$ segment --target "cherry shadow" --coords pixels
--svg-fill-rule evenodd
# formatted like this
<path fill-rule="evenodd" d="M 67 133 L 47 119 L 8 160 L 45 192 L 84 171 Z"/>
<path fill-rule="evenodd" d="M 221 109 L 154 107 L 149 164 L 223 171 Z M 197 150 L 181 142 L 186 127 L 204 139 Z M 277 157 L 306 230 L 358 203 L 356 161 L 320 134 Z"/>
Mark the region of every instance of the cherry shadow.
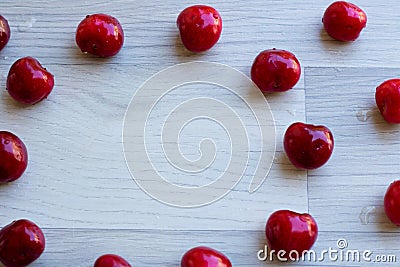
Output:
<path fill-rule="evenodd" d="M 377 211 L 375 212 L 376 214 L 376 218 L 378 222 L 376 223 L 375 224 L 378 230 L 378 232 L 389 233 L 400 233 L 400 228 L 391 222 L 387 216 L 384 210 L 384 206 L 382 205 L 383 206 L 376 207 Z M 383 204 L 383 200 L 382 203 Z"/>
<path fill-rule="evenodd" d="M 13 99 L 8 93 L 6 89 L 2 91 L 0 95 L 1 103 L 5 106 L 7 110 L 12 111 L 17 111 L 29 110 L 33 108 L 34 107 L 38 107 L 42 105 L 45 105 L 45 103 L 44 103 L 46 99 L 35 104 L 34 105 L 26 104 L 21 103 Z"/>
<path fill-rule="evenodd" d="M 398 124 L 392 124 L 385 121 L 382 116 L 378 108 L 376 107 L 371 108 L 372 112 L 371 113 L 371 119 L 375 128 L 376 128 L 377 132 L 382 133 L 390 132 L 395 131 L 400 131 L 400 125 Z"/>
<path fill-rule="evenodd" d="M 179 32 L 175 35 L 174 41 L 175 40 L 173 47 L 176 56 L 180 63 L 181 62 L 196 61 L 201 61 L 201 59 L 207 52 L 207 51 L 199 53 L 195 53 L 190 51 L 185 48 L 181 40 Z"/>
<path fill-rule="evenodd" d="M 81 64 L 79 65 L 86 64 L 88 65 L 93 64 L 103 64 L 112 63 L 115 57 L 116 57 L 122 53 L 124 48 L 122 48 L 120 52 L 116 55 L 112 57 L 101 57 L 97 56 L 87 53 L 82 52 L 76 44 L 74 40 L 71 40 L 70 47 L 69 51 L 70 51 L 69 55 L 74 64 Z"/>
<path fill-rule="evenodd" d="M 321 27 L 319 37 L 320 42 L 326 51 L 333 52 L 335 52 L 340 51 L 349 47 L 354 43 L 352 42 L 345 42 L 336 40 L 332 38 L 328 35 L 323 27 Z"/>
<path fill-rule="evenodd" d="M 11 188 L 12 187 L 12 183 L 0 183 L 0 187 L 1 189 L 6 188 Z"/>

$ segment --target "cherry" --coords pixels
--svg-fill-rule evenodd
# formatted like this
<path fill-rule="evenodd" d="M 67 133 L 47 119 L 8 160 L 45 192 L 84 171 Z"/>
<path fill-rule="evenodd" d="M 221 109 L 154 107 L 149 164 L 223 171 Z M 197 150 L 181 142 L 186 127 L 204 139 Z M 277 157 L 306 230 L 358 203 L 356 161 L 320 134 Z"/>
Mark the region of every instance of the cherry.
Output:
<path fill-rule="evenodd" d="M 21 177 L 27 167 L 28 161 L 28 157 L 27 150 L 25 145 L 17 136 L 12 133 L 5 131 L 0 131 L 0 182 L 11 182 Z"/>
<path fill-rule="evenodd" d="M 220 37 L 222 30 L 222 20 L 220 15 L 217 10 L 212 7 L 204 5 L 195 5 L 185 8 L 179 15 L 177 19 L 177 27 L 179 28 L 181 39 L 183 44 L 189 51 L 196 52 L 202 52 L 210 49 L 216 44 Z"/>
<path fill-rule="evenodd" d="M 186 252 L 182 258 L 181 263 L 181 267 L 232 267 L 232 265 L 228 258 L 225 255 L 218 251 L 208 247 L 201 246 L 193 248 Z"/>
<path fill-rule="evenodd" d="M 11 33 L 10 28 L 8 22 L 4 17 L 0 15 L 0 51 L 6 46 L 10 38 Z"/>
<path fill-rule="evenodd" d="M 34 223 L 25 219 L 14 221 L 0 230 L 0 261 L 7 267 L 22 267 L 28 265 L 40 257 L 45 248 L 45 239 L 42 230 Z"/>
<path fill-rule="evenodd" d="M 101 256 L 95 261 L 94 266 L 95 267 L 131 267 L 131 266 L 125 259 L 120 256 L 113 254 L 106 254 Z"/>
<path fill-rule="evenodd" d="M 302 214 L 287 210 L 278 210 L 271 215 L 267 221 L 266 226 L 266 236 L 268 247 L 276 253 L 282 258 L 289 260 L 294 260 L 300 257 L 305 250 L 309 250 L 316 241 L 318 233 L 318 227 L 316 222 L 312 216 L 306 213 Z M 283 253 L 278 251 L 285 251 Z"/>
<path fill-rule="evenodd" d="M 301 72 L 300 64 L 295 55 L 290 52 L 283 50 L 274 49 L 262 51 L 254 60 L 251 70 L 251 78 L 261 91 L 266 92 L 280 92 L 289 90 L 296 85 L 300 78 Z"/>
<path fill-rule="evenodd" d="M 94 15 L 89 15 L 81 21 L 76 30 L 76 42 L 81 51 L 87 53 L 101 57 L 110 57 L 116 55 L 122 48 L 124 40 L 124 33 L 120 22 L 115 18 L 106 14 L 92 14 Z"/>
<path fill-rule="evenodd" d="M 17 101 L 26 104 L 35 104 L 46 98 L 51 92 L 54 86 L 54 76 L 43 67 L 36 58 L 29 57 L 25 57 L 16 61 L 10 68 L 7 79 L 7 89 L 9 94 Z"/>
<path fill-rule="evenodd" d="M 340 41 L 352 41 L 356 40 L 359 36 L 362 30 L 366 27 L 367 19 L 366 13 L 356 5 L 343 1 L 338 1 L 331 4 L 326 10 L 323 16 L 322 22 L 327 33 L 333 38 Z"/>
<path fill-rule="evenodd" d="M 384 82 L 376 88 L 375 99 L 380 112 L 385 120 L 390 123 L 400 123 L 400 79 L 392 79 Z"/>
<path fill-rule="evenodd" d="M 315 169 L 320 167 L 328 161 L 332 153 L 334 145 L 334 141 L 332 133 L 327 127 L 318 125 L 319 126 L 297 122 L 289 126 L 284 135 L 284 149 L 291 163 L 298 168 L 305 169 Z"/>
<path fill-rule="evenodd" d="M 388 188 L 384 197 L 384 204 L 385 212 L 388 218 L 389 218 L 391 222 L 398 226 L 400 226 L 400 180 L 397 180 L 390 184 Z"/>

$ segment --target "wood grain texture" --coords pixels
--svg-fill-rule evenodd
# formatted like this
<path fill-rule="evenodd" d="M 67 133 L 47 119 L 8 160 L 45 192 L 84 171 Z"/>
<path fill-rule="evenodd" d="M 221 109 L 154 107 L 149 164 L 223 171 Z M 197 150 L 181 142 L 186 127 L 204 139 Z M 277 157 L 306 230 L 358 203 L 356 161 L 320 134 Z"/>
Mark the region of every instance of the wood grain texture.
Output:
<path fill-rule="evenodd" d="M 279 143 L 276 161 L 264 186 L 251 196 L 247 191 L 251 177 L 245 177 L 232 193 L 217 203 L 198 209 L 183 209 L 166 206 L 152 199 L 139 189 L 131 177 L 126 166 L 122 149 L 122 125 L 124 114 L 135 89 L 131 84 L 129 67 L 116 65 L 116 70 L 111 72 L 104 66 L 92 67 L 85 83 L 70 80 L 66 73 L 65 67 L 54 66 L 55 74 L 59 84 L 49 99 L 33 107 L 24 108 L 15 104 L 3 90 L 2 98 L 4 103 L 2 127 L 17 133 L 28 144 L 30 155 L 30 163 L 24 178 L 3 187 L 0 196 L 5 215 L 1 219 L 3 224 L 17 217 L 28 217 L 46 227 L 69 227 L 154 229 L 250 229 L 258 229 L 264 222 L 267 215 L 278 206 L 307 211 L 307 195 L 306 172 L 296 170 L 281 156 L 282 148 Z M 304 119 L 304 89 L 296 89 L 285 95 L 274 96 L 276 101 L 271 102 L 277 124 L 278 136 L 281 136 L 287 124 L 292 121 Z M 68 67 L 75 77 L 79 75 L 79 69 Z M 218 168 L 214 172 L 214 178 L 218 178 Z M 27 207 L 27 195 L 31 204 Z M 288 195 L 281 197 L 282 190 Z M 102 72 L 101 80 L 97 75 Z"/>
<path fill-rule="evenodd" d="M 374 97 L 375 87 L 385 80 L 398 75 L 400 69 L 390 68 L 365 68 L 311 68 L 306 70 L 306 80 L 307 86 L 306 101 L 307 117 L 308 121 L 315 123 L 323 122 L 331 127 L 336 141 L 334 155 L 328 164 L 323 168 L 308 173 L 310 193 L 310 210 L 315 214 L 319 213 L 325 229 L 335 231 L 345 231 L 350 229 L 355 232 L 376 231 L 385 231 L 398 233 L 398 229 L 393 227 L 384 214 L 383 205 L 383 197 L 388 185 L 394 180 L 398 179 L 398 169 L 400 141 L 400 128 L 395 125 L 390 125 L 385 122 L 377 109 Z M 333 213 L 337 216 L 328 216 Z M 319 112 L 323 108 L 325 112 Z M 327 190 L 331 193 L 326 195 Z M 364 213 L 369 210 L 369 214 Z"/>
<path fill-rule="evenodd" d="M 266 219 L 273 210 L 288 208 L 303 212 L 309 210 L 319 223 L 320 233 L 315 249 L 319 251 L 335 246 L 338 238 L 346 238 L 351 249 L 371 249 L 376 254 L 391 254 L 400 258 L 399 231 L 390 224 L 383 213 L 382 200 L 386 188 L 391 181 L 398 178 L 400 127 L 386 125 L 374 106 L 374 88 L 383 81 L 399 75 L 400 67 L 398 28 L 400 23 L 398 0 L 376 1 L 371 0 L 355 1 L 368 13 L 368 24 L 358 41 L 344 44 L 331 40 L 322 29 L 322 14 L 331 1 L 291 0 L 207 1 L 219 10 L 224 22 L 223 34 L 218 44 L 209 52 L 196 55 L 185 50 L 179 40 L 175 23 L 178 13 L 187 6 L 199 2 L 170 0 L 160 1 L 89 1 L 1 0 L 0 9 L 11 25 L 12 37 L 6 48 L 0 52 L 0 128 L 14 132 L 28 145 L 30 159 L 29 166 L 23 178 L 11 184 L 0 187 L 0 226 L 18 218 L 29 218 L 44 227 L 48 245 L 45 254 L 31 266 L 90 266 L 101 253 L 120 253 L 137 266 L 179 266 L 180 257 L 188 248 L 201 244 L 212 246 L 227 254 L 235 266 L 272 266 L 285 264 L 258 262 L 256 253 L 265 243 L 263 230 Z M 129 175 L 122 151 L 122 124 L 130 99 L 143 82 L 162 69 L 180 63 L 198 60 L 224 63 L 249 75 L 250 65 L 258 52 L 274 47 L 290 50 L 299 58 L 303 68 L 302 79 L 293 91 L 266 95 L 275 118 L 277 131 L 277 152 L 270 174 L 260 189 L 252 195 L 247 192 L 250 177 L 246 177 L 229 195 L 214 204 L 194 209 L 178 209 L 161 204 L 141 191 Z M 332 159 L 321 169 L 308 172 L 297 170 L 292 166 L 283 152 L 281 139 L 286 128 L 291 122 L 303 121 L 330 126 L 335 137 L 335 150 Z M 15 60 L 26 55 L 37 57 L 55 76 L 56 86 L 49 99 L 32 107 L 21 106 L 12 101 L 4 89 L 8 69 Z M 111 59 L 101 59 L 82 54 L 75 45 L 74 34 L 77 25 L 86 14 L 108 13 L 118 18 L 125 29 L 125 44 L 120 53 Z M 309 266 L 396 266 L 392 263 L 327 262 L 307 262 L 294 264 Z M 227 101 L 232 105 L 238 105 L 228 94 Z M 166 106 L 180 104 L 171 100 Z M 196 151 L 189 149 L 186 153 L 195 155 Z"/>
<path fill-rule="evenodd" d="M 180 259 L 187 249 L 195 246 L 204 245 L 213 247 L 225 253 L 231 260 L 235 266 L 324 266 L 385 266 L 385 264 L 375 262 L 376 256 L 391 255 L 398 255 L 399 251 L 397 246 L 398 236 L 386 233 L 372 233 L 368 236 L 364 233 L 344 233 L 320 232 L 318 240 L 314 248 L 318 256 L 324 250 L 337 249 L 336 241 L 345 235 L 348 243 L 348 250 L 372 250 L 371 262 L 360 262 L 356 260 L 349 262 L 338 260 L 330 260 L 328 256 L 324 262 L 316 260 L 311 262 L 279 263 L 276 258 L 272 261 L 260 261 L 257 256 L 258 252 L 265 247 L 264 231 L 183 231 L 123 230 L 53 229 L 49 229 L 46 236 L 49 241 L 47 245 L 46 253 L 36 262 L 31 266 L 57 266 L 61 263 L 71 266 L 91 266 L 99 255 L 112 252 L 121 255 L 137 266 L 156 266 L 176 267 L 180 266 Z M 374 239 L 380 240 L 371 245 L 370 241 Z M 389 249 L 381 249 L 389 245 L 393 247 Z M 386 264 L 396 266 L 395 262 Z M 84 249 L 81 244 L 85 244 Z"/>

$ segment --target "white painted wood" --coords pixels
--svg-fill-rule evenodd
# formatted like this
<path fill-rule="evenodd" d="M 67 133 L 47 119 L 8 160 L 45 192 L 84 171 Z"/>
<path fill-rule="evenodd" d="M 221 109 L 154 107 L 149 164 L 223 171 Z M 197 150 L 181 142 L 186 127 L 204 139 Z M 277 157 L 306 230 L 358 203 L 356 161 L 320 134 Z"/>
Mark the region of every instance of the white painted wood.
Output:
<path fill-rule="evenodd" d="M 281 145 L 278 140 L 277 164 L 272 169 L 271 173 L 260 190 L 251 195 L 247 192 L 251 177 L 246 176 L 233 192 L 217 203 L 198 209 L 183 209 L 166 206 L 152 199 L 139 189 L 130 176 L 124 159 L 122 141 L 122 121 L 131 96 L 136 89 L 128 75 L 134 68 L 116 65 L 110 72 L 105 66 L 96 65 L 88 71 L 88 76 L 78 81 L 69 78 L 73 76 L 79 76 L 79 70 L 69 66 L 48 66 L 49 70 L 54 70 L 58 85 L 48 100 L 32 107 L 24 108 L 14 103 L 4 90 L 2 96 L 4 105 L 2 127 L 17 133 L 27 144 L 30 154 L 30 163 L 24 178 L 4 187 L 0 192 L 1 204 L 5 213 L 1 220 L 2 225 L 16 217 L 29 217 L 47 227 L 73 227 L 155 229 L 250 229 L 256 229 L 263 224 L 268 213 L 280 206 L 305 211 L 307 210 L 306 172 L 296 170 L 286 161 L 280 158 Z M 304 90 L 296 89 L 284 95 L 275 96 L 285 101 L 270 101 L 277 122 L 278 136 L 281 136 L 285 126 L 292 121 L 304 119 Z M 214 178 L 218 177 L 218 169 L 215 169 Z M 281 198 L 282 190 L 287 196 Z M 27 195 L 30 203 L 27 207 Z"/>
<path fill-rule="evenodd" d="M 319 223 L 320 235 L 314 247 L 318 250 L 334 247 L 338 238 L 346 238 L 352 249 L 370 249 L 377 253 L 400 255 L 398 241 L 399 231 L 388 222 L 382 210 L 382 198 L 388 184 L 398 176 L 399 127 L 386 125 L 374 106 L 374 88 L 385 79 L 399 75 L 400 66 L 398 29 L 400 19 L 397 15 L 398 1 L 354 1 L 368 13 L 368 25 L 356 42 L 344 44 L 331 40 L 322 30 L 321 18 L 324 10 L 332 1 L 296 0 L 207 1 L 221 12 L 224 23 L 223 34 L 219 43 L 210 51 L 197 55 L 187 52 L 179 41 L 175 24 L 179 11 L 196 1 L 85 1 L 3 0 L 0 4 L 0 13 L 9 19 L 13 37 L 0 55 L 0 128 L 16 132 L 29 147 L 30 162 L 26 174 L 19 181 L 0 187 L 0 226 L 22 217 L 32 219 L 44 228 L 48 244 L 45 253 L 33 266 L 90 266 L 98 255 L 110 252 L 123 254 L 136 266 L 179 266 L 179 259 L 188 248 L 200 244 L 212 246 L 225 252 L 236 266 L 275 266 L 278 262 L 264 263 L 257 261 L 256 253 L 265 243 L 263 229 L 267 217 L 275 209 L 288 208 L 300 211 L 310 211 Z M 284 93 L 266 95 L 276 120 L 277 132 L 277 153 L 270 175 L 259 190 L 251 195 L 246 192 L 251 178 L 246 176 L 236 189 L 219 202 L 198 209 L 179 209 L 166 206 L 152 199 L 140 190 L 129 175 L 122 151 L 122 126 L 124 113 L 135 90 L 150 77 L 162 69 L 179 63 L 200 60 L 227 64 L 249 75 L 250 65 L 259 51 L 274 47 L 295 52 L 303 67 L 302 79 L 294 90 Z M 282 136 L 289 123 L 306 120 L 310 122 L 325 124 L 333 130 L 336 145 L 333 157 L 322 169 L 307 172 L 295 170 L 282 151 Z M 33 107 L 23 107 L 11 100 L 4 89 L 8 69 L 15 60 L 26 55 L 37 57 L 55 76 L 56 86 L 49 99 Z M 124 27 L 126 38 L 124 47 L 118 55 L 110 59 L 101 59 L 82 54 L 75 46 L 74 32 L 80 20 L 86 15 L 99 12 L 108 13 L 117 17 Z M 300 264 L 308 266 L 369 266 L 365 263 L 322 262 Z M 231 105 L 239 104 L 226 95 Z M 396 266 L 381 263 L 376 266 Z"/>
<path fill-rule="evenodd" d="M 172 64 L 200 58 L 207 61 L 215 61 L 239 67 L 244 71 L 248 71 L 250 63 L 259 51 L 274 47 L 291 50 L 298 56 L 304 66 L 400 66 L 400 60 L 396 53 L 400 41 L 396 37 L 400 18 L 393 13 L 398 4 L 396 0 L 383 1 L 377 4 L 374 0 L 352 1 L 360 6 L 368 13 L 368 24 L 360 39 L 354 43 L 344 44 L 332 41 L 322 30 L 321 18 L 325 9 L 332 1 L 328 0 L 316 1 L 310 0 L 276 1 L 207 1 L 220 11 L 224 22 L 223 34 L 219 43 L 214 49 L 199 56 L 184 51 L 178 40 L 175 21 L 178 13 L 187 5 L 199 3 L 195 1 L 177 1 L 170 0 L 154 2 L 150 1 L 127 1 L 121 0 L 109 2 L 91 1 L 65 1 L 61 4 L 57 1 L 28 1 L 20 0 L 14 1 L 4 0 L 1 5 L 3 14 L 11 20 L 14 34 L 9 46 L 1 53 L 9 58 L 1 63 L 8 65 L 23 53 L 43 58 L 46 63 L 70 64 L 105 63 L 96 59 L 89 59 L 81 56 L 74 43 L 74 32 L 80 20 L 87 14 L 98 12 L 105 12 L 115 15 L 123 23 L 126 34 L 125 48 L 117 57 L 104 61 L 109 63 L 130 64 L 154 71 Z"/>
<path fill-rule="evenodd" d="M 58 266 L 62 263 L 68 266 L 92 266 L 98 256 L 107 253 L 116 253 L 123 256 L 135 266 L 158 266 L 175 267 L 180 266 L 180 260 L 183 254 L 190 248 L 202 245 L 214 247 L 227 255 L 235 266 L 285 266 L 289 264 L 280 264 L 276 258 L 271 261 L 260 261 L 257 256 L 258 252 L 264 249 L 265 243 L 264 233 L 259 231 L 163 231 L 145 230 L 141 231 L 123 230 L 52 229 L 47 231 L 46 236 L 49 241 L 45 252 L 41 258 L 31 266 Z M 399 235 L 384 233 L 372 233 L 368 236 L 364 233 L 358 233 L 344 232 L 332 234 L 331 232 L 320 232 L 317 243 L 314 248 L 316 255 L 320 256 L 323 250 L 338 250 L 337 241 L 345 236 L 348 248 L 343 249 L 344 253 L 350 250 L 359 250 L 362 254 L 366 249 L 371 251 L 370 262 L 350 258 L 349 262 L 340 259 L 334 260 L 335 254 L 332 254 L 332 261 L 327 254 L 322 262 L 317 259 L 310 262 L 299 261 L 290 265 L 299 266 L 396 266 L 396 263 L 383 263 L 371 262 L 378 256 L 386 256 L 399 255 L 398 241 Z M 392 246 L 387 249 L 381 249 L 386 246 Z M 378 241 L 371 243 L 371 239 Z M 81 244 L 85 244 L 83 250 Z"/>
<path fill-rule="evenodd" d="M 398 168 L 400 141 L 400 128 L 395 125 L 389 125 L 382 118 L 376 106 L 374 96 L 376 87 L 385 80 L 398 75 L 400 69 L 376 68 L 311 68 L 306 70 L 306 99 L 307 119 L 314 123 L 323 123 L 330 126 L 336 140 L 334 154 L 329 162 L 325 167 L 318 170 L 309 172 L 310 211 L 320 218 L 324 230 L 337 231 L 346 231 L 350 230 L 354 232 L 377 231 L 398 232 L 398 229 L 392 226 L 384 214 L 383 205 L 383 198 L 389 184 L 399 178 Z M 365 213 L 370 210 L 369 216 Z"/>

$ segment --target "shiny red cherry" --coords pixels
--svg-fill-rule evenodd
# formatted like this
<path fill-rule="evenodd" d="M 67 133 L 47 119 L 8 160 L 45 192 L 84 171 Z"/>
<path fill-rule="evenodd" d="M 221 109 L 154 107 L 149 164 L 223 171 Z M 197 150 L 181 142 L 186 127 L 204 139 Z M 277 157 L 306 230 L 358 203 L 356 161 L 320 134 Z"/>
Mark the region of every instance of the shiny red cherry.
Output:
<path fill-rule="evenodd" d="M 304 214 L 297 213 L 289 210 L 279 210 L 272 214 L 267 221 L 266 226 L 266 237 L 269 249 L 283 258 L 287 260 L 295 260 L 299 258 L 305 250 L 310 250 L 317 238 L 318 234 L 318 227 L 316 222 L 312 216 L 306 213 Z M 278 251 L 283 251 L 283 253 Z"/>
<path fill-rule="evenodd" d="M 366 13 L 356 5 L 343 1 L 338 1 L 331 4 L 326 10 L 324 14 L 322 19 L 324 27 L 327 33 L 333 38 L 340 41 L 352 41 L 356 40 L 359 36 L 362 30 L 366 27 L 367 19 Z"/>
<path fill-rule="evenodd" d="M 131 266 L 125 259 L 118 255 L 112 254 L 106 254 L 101 256 L 95 261 L 94 266 L 95 267 L 131 267 Z"/>
<path fill-rule="evenodd" d="M 328 161 L 333 151 L 334 145 L 334 141 L 332 133 L 327 127 L 319 125 L 318 126 L 297 122 L 288 127 L 284 136 L 284 149 L 291 163 L 298 168 L 305 169 L 315 169 L 320 167 Z"/>
<path fill-rule="evenodd" d="M 34 223 L 25 219 L 21 219 L 11 223 L 0 230 L 0 262 L 4 264 L 7 267 L 23 267 L 28 265 L 40 257 L 45 248 L 45 238 L 41 229 Z"/>
<path fill-rule="evenodd" d="M 376 88 L 375 99 L 380 112 L 385 120 L 390 123 L 400 123 L 400 79 L 392 79 L 384 82 Z"/>
<path fill-rule="evenodd" d="M 232 265 L 228 258 L 225 255 L 218 251 L 208 247 L 201 246 L 197 247 L 191 249 L 185 253 L 181 260 L 181 267 L 232 267 Z"/>
<path fill-rule="evenodd" d="M 27 150 L 25 145 L 17 136 L 12 133 L 5 131 L 0 131 L 0 182 L 11 182 L 21 177 L 27 167 L 28 161 L 28 155 Z"/>
<path fill-rule="evenodd" d="M 11 34 L 10 28 L 8 22 L 4 17 L 0 15 L 0 51 L 6 46 L 10 38 Z"/>
<path fill-rule="evenodd" d="M 185 8 L 179 15 L 177 19 L 177 26 L 180 32 L 180 36 L 183 44 L 187 49 L 193 52 L 202 52 L 210 49 L 216 44 L 220 37 L 222 30 L 222 20 L 220 15 L 217 10 L 212 7 L 204 5 L 195 5 Z"/>
<path fill-rule="evenodd" d="M 12 66 L 9 71 L 7 79 L 7 89 L 9 94 L 17 101 L 26 104 L 35 104 L 46 98 L 51 92 L 54 86 L 54 76 L 44 68 L 35 58 L 29 57 L 25 57 L 16 61 Z"/>
<path fill-rule="evenodd" d="M 86 16 L 86 18 L 81 21 L 76 30 L 76 43 L 82 52 L 89 53 L 101 57 L 110 57 L 116 55 L 122 48 L 124 40 L 124 33 L 121 24 L 116 18 L 106 14 L 95 14 Z"/>
<path fill-rule="evenodd" d="M 387 190 L 385 195 L 384 198 L 384 206 L 385 212 L 387 216 L 394 225 L 400 226 L 400 180 L 392 182 Z"/>
<path fill-rule="evenodd" d="M 266 92 L 279 92 L 286 91 L 294 87 L 300 79 L 301 71 L 300 63 L 299 62 L 295 55 L 290 52 L 283 50 L 273 49 L 262 51 L 254 60 L 251 70 L 251 78 L 261 91 Z"/>

